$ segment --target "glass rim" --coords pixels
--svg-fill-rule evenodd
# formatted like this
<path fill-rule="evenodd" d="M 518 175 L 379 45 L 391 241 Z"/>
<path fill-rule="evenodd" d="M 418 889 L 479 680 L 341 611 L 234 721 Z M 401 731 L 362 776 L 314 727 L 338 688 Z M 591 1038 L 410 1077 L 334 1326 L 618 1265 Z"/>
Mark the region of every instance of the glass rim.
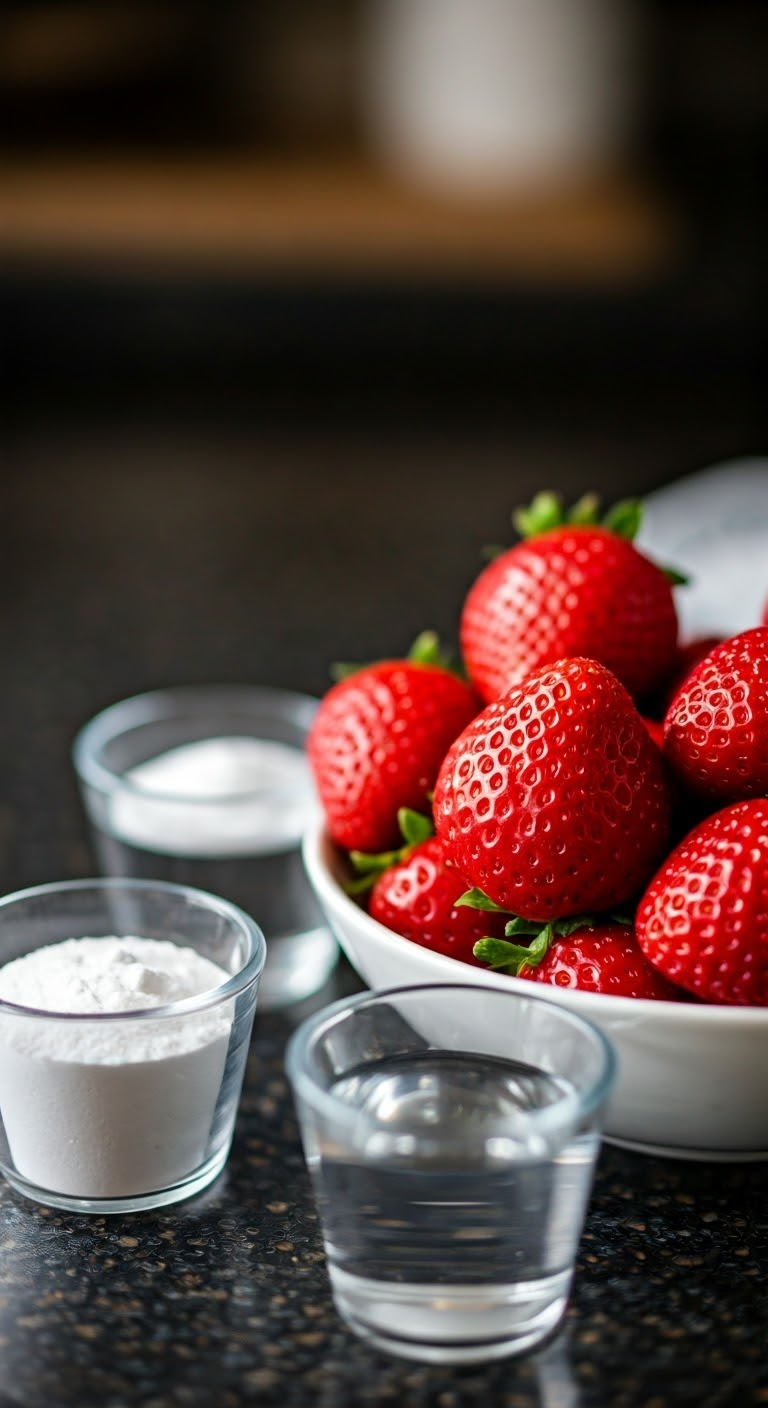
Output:
<path fill-rule="evenodd" d="M 590 1020 L 540 995 L 454 982 L 435 982 L 404 985 L 392 988 L 366 990 L 338 1000 L 306 1018 L 290 1037 L 285 1050 L 285 1070 L 294 1092 L 316 1112 L 348 1128 L 360 1124 L 360 1112 L 336 1098 L 315 1080 L 310 1069 L 309 1054 L 312 1047 L 324 1033 L 333 1029 L 344 1017 L 385 1000 L 413 995 L 420 992 L 472 994 L 477 1001 L 482 997 L 545 1009 L 565 1025 L 578 1031 L 592 1043 L 602 1057 L 600 1071 L 583 1092 L 574 1089 L 552 1105 L 526 1113 L 538 1130 L 568 1128 L 574 1117 L 585 1117 L 600 1106 L 610 1093 L 617 1073 L 617 1058 L 612 1044 L 601 1030 Z"/>
<path fill-rule="evenodd" d="M 107 796 L 119 790 L 146 801 L 182 804 L 193 809 L 221 805 L 236 807 L 277 793 L 300 796 L 305 789 L 303 784 L 257 787 L 243 792 L 199 795 L 166 791 L 137 784 L 128 776 L 109 767 L 99 756 L 104 745 L 123 734 L 143 725 L 194 717 L 195 713 L 214 712 L 216 696 L 221 699 L 221 706 L 238 706 L 248 713 L 247 702 L 273 708 L 275 715 L 297 725 L 307 733 L 320 701 L 313 695 L 276 686 L 226 683 L 174 685 L 129 696 L 106 706 L 86 722 L 75 735 L 71 750 L 72 764 L 81 782 Z M 279 713 L 280 708 L 292 711 L 297 717 Z M 207 737 L 214 739 L 218 735 L 212 731 Z"/>
<path fill-rule="evenodd" d="M 245 938 L 248 952 L 243 966 L 224 983 L 193 996 L 153 1007 L 114 1012 L 80 1013 L 52 1011 L 14 1003 L 0 997 L 0 1014 L 17 1018 L 40 1019 L 51 1022 L 101 1023 L 163 1021 L 208 1010 L 233 1000 L 256 983 L 262 974 L 266 960 L 267 944 L 261 927 L 242 909 L 219 896 L 191 886 L 170 882 L 114 877 L 96 877 L 53 882 L 25 888 L 0 897 L 0 927 L 6 910 L 24 902 L 86 891 L 113 892 L 154 893 L 193 901 L 197 906 L 233 923 Z"/>

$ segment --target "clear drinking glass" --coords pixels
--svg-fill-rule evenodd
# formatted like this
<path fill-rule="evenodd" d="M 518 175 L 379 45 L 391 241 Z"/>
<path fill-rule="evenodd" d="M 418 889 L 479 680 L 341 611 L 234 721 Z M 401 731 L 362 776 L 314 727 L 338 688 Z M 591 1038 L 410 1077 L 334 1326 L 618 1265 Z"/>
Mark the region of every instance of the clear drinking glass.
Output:
<path fill-rule="evenodd" d="M 396 1355 L 436 1363 L 472 1363 L 519 1353 L 539 1342 L 556 1327 L 565 1310 L 600 1140 L 600 1115 L 614 1078 L 614 1057 L 607 1040 L 590 1023 L 546 999 L 476 986 L 432 985 L 361 994 L 333 1004 L 306 1020 L 292 1036 L 285 1059 L 321 1217 L 334 1302 L 342 1318 L 365 1340 Z"/>
<path fill-rule="evenodd" d="M 69 939 L 136 936 L 170 942 L 193 950 L 232 976 L 198 996 L 138 1010 L 80 1015 L 39 1010 L 0 999 L 0 1171 L 16 1190 L 39 1202 L 76 1211 L 102 1214 L 141 1210 L 173 1203 L 203 1190 L 224 1167 L 231 1145 L 265 951 L 264 935 L 246 914 L 220 898 L 177 885 L 103 879 L 65 882 L 24 890 L 0 900 L 0 966 L 33 951 Z"/>
<path fill-rule="evenodd" d="M 317 806 L 304 744 L 318 703 L 313 697 L 278 689 L 245 685 L 180 686 L 139 695 L 107 708 L 84 727 L 75 740 L 73 758 L 102 873 L 156 879 L 191 885 L 225 896 L 256 918 L 268 942 L 268 959 L 258 998 L 262 1010 L 304 999 L 322 987 L 338 960 L 338 944 L 327 926 L 305 876 L 300 851 L 301 837 Z"/>

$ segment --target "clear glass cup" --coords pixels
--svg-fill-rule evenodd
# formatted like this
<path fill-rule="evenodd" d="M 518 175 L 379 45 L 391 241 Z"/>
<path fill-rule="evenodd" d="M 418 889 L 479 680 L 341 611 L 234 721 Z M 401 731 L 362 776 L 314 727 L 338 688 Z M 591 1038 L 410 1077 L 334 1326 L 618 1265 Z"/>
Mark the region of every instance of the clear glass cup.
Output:
<path fill-rule="evenodd" d="M 0 965 L 66 939 L 136 936 L 168 941 L 193 950 L 232 976 L 198 996 L 138 1010 L 80 1015 L 39 1010 L 0 999 L 0 1171 L 17 1191 L 44 1204 L 87 1213 L 123 1213 L 171 1204 L 202 1191 L 224 1168 L 231 1146 L 266 945 L 260 929 L 245 913 L 218 897 L 177 885 L 103 879 L 62 882 L 17 892 L 0 900 Z"/>
<path fill-rule="evenodd" d="M 337 1002 L 307 1019 L 292 1036 L 285 1058 L 321 1218 L 333 1297 L 339 1314 L 365 1341 L 399 1356 L 435 1363 L 472 1363 L 524 1352 L 555 1330 L 565 1310 L 599 1145 L 601 1112 L 614 1080 L 614 1056 L 608 1041 L 590 1023 L 546 999 L 482 987 L 440 984 L 365 993 Z"/>
<path fill-rule="evenodd" d="M 246 685 L 180 686 L 139 695 L 107 708 L 82 728 L 74 743 L 73 758 L 100 868 L 103 874 L 158 879 L 191 885 L 225 896 L 256 918 L 268 942 L 268 958 L 259 996 L 260 1009 L 278 1008 L 310 996 L 324 986 L 340 953 L 307 880 L 300 853 L 301 836 L 318 808 L 304 745 L 318 703 L 313 697 L 278 689 Z"/>

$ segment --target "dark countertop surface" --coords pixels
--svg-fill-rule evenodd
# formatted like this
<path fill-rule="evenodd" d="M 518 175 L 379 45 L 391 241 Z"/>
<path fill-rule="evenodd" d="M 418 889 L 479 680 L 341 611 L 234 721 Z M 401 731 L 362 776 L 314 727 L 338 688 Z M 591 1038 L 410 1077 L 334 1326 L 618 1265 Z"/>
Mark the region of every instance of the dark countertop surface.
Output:
<path fill-rule="evenodd" d="M 507 534 L 508 510 L 537 487 L 559 485 L 575 495 L 593 485 L 617 496 L 651 486 L 729 453 L 727 433 L 708 439 L 700 419 L 687 433 L 668 421 L 663 433 L 560 439 L 526 435 L 505 444 L 291 438 L 202 430 L 186 437 L 161 429 L 25 430 L 11 448 L 3 483 L 1 751 L 0 862 L 2 889 L 89 873 L 93 866 L 69 763 L 72 734 L 98 708 L 129 693 L 167 683 L 242 679 L 322 692 L 328 661 L 401 651 L 426 624 L 450 637 L 462 593 L 477 570 L 480 547 Z M 34 1408 L 233 1408 L 253 1402 L 323 1408 L 398 1403 L 404 1408 L 599 1408 L 665 1408 L 768 1404 L 768 1183 L 765 1165 L 711 1165 L 659 1160 L 604 1146 L 581 1249 L 571 1306 L 562 1333 L 539 1353 L 482 1370 L 441 1370 L 400 1362 L 370 1351 L 345 1330 L 332 1309 L 316 1217 L 282 1065 L 285 1040 L 303 1009 L 257 1016 L 234 1146 L 225 1173 L 202 1197 L 159 1213 L 92 1219 L 37 1206 L 0 1186 L 0 1402 Z M 359 984 L 344 963 L 320 1001 Z"/>
<path fill-rule="evenodd" d="M 235 1406 L 249 1402 L 293 1405 L 398 1404 L 453 1408 L 492 1403 L 508 1408 L 573 1408 L 604 1404 L 650 1408 L 678 1405 L 760 1404 L 768 1401 L 766 1330 L 768 1251 L 765 1166 L 708 1166 L 659 1160 L 604 1147 L 578 1262 L 572 1302 L 563 1331 L 546 1349 L 484 1370 L 432 1369 L 371 1352 L 343 1327 L 332 1309 L 315 1211 L 281 1064 L 287 1020 L 257 1016 L 236 1139 L 227 1170 L 200 1198 L 156 1214 L 101 1218 L 75 1216 L 27 1203 L 4 1186 L 0 1200 L 0 1371 L 5 1401 L 40 1408 L 61 1404 L 93 1408 Z"/>

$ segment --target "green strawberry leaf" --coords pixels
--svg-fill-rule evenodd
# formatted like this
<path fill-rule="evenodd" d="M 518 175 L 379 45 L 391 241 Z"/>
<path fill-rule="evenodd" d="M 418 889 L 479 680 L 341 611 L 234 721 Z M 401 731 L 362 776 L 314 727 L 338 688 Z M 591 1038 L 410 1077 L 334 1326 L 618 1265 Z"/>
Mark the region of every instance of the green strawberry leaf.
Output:
<path fill-rule="evenodd" d="M 450 652 L 443 650 L 436 631 L 424 630 L 416 637 L 404 659 L 414 663 L 439 667 L 463 679 L 467 678 L 461 666 Z M 333 681 L 337 682 L 347 679 L 376 662 L 342 662 L 332 663 L 329 673 Z"/>
<path fill-rule="evenodd" d="M 472 888 L 461 895 L 455 902 L 455 906 L 464 906 L 483 911 L 505 913 L 506 911 L 489 897 L 480 888 Z"/>
<path fill-rule="evenodd" d="M 349 854 L 349 859 L 356 871 L 360 874 L 377 873 L 395 863 L 400 854 L 400 850 L 391 850 L 387 852 L 375 853 L 368 853 L 352 850 Z"/>
<path fill-rule="evenodd" d="M 456 676 L 466 682 L 467 677 L 462 662 L 452 653 L 442 647 L 437 633 L 431 630 L 424 630 L 414 641 L 408 653 L 407 659 L 414 663 L 434 666 L 442 669 Z"/>
<path fill-rule="evenodd" d="M 424 630 L 415 639 L 409 650 L 407 658 L 416 663 L 435 665 L 444 665 L 444 660 L 437 633 L 432 630 Z"/>
<path fill-rule="evenodd" d="M 596 920 L 595 916 L 588 914 L 556 920 L 553 925 L 555 937 L 568 937 L 582 929 L 587 928 L 594 927 Z"/>
<path fill-rule="evenodd" d="M 430 838 L 434 835 L 434 828 L 431 819 L 411 809 L 403 807 L 399 809 L 397 816 L 399 827 L 407 848 L 411 848 Z"/>
<path fill-rule="evenodd" d="M 551 941 L 551 926 L 545 926 L 540 935 L 529 948 L 503 940 L 489 937 L 478 940 L 473 947 L 473 955 L 481 961 L 486 963 L 495 971 L 504 972 L 516 977 L 523 966 L 541 961 Z"/>
<path fill-rule="evenodd" d="M 386 867 L 382 867 L 382 871 L 376 871 L 372 870 L 344 883 L 344 892 L 351 897 L 356 897 L 365 894 L 372 889 L 378 877 Z"/>
<path fill-rule="evenodd" d="M 367 853 L 352 849 L 348 854 L 349 861 L 357 873 L 356 877 L 344 884 L 345 892 L 351 896 L 362 895 L 372 888 L 379 876 L 386 870 L 404 860 L 417 845 L 430 838 L 435 833 L 431 819 L 409 808 L 400 808 L 398 812 L 398 823 L 404 843 L 401 847 L 379 853 Z"/>
<path fill-rule="evenodd" d="M 566 513 L 560 494 L 549 491 L 542 491 L 535 496 L 530 505 L 518 507 L 513 514 L 513 524 L 522 537 L 528 538 L 567 524 L 588 526 L 600 524 L 600 498 L 595 492 L 588 492 L 581 496 Z M 641 500 L 629 499 L 619 502 L 607 511 L 602 520 L 603 526 L 620 536 L 631 540 L 636 535 L 642 521 L 643 507 Z"/>
<path fill-rule="evenodd" d="M 532 537 L 559 526 L 564 522 L 563 504 L 560 495 L 549 491 L 542 491 L 536 495 L 529 506 L 516 508 L 512 516 L 513 525 L 523 538 Z"/>
<path fill-rule="evenodd" d="M 555 927 L 551 924 L 547 924 L 541 931 L 538 936 L 529 946 L 527 952 L 528 956 L 525 961 L 531 966 L 538 964 L 545 956 L 555 937 Z"/>
<path fill-rule="evenodd" d="M 630 541 L 634 540 L 642 524 L 644 513 L 644 505 L 640 499 L 627 499 L 616 504 L 605 514 L 602 525 L 618 536 Z M 672 585 L 688 585 L 691 579 L 676 568 L 659 565 L 659 569 Z"/>
<path fill-rule="evenodd" d="M 473 948 L 474 956 L 495 970 L 517 976 L 524 965 L 533 967 L 541 962 L 557 938 L 564 938 L 583 929 L 593 927 L 597 921 L 594 915 L 585 914 L 559 919 L 543 925 L 541 922 L 515 917 L 505 927 L 505 940 L 487 937 L 477 941 Z M 532 940 L 527 947 L 509 942 L 512 937 L 530 935 Z M 621 919 L 616 922 L 630 922 Z"/>
<path fill-rule="evenodd" d="M 642 501 L 635 499 L 626 499 L 614 505 L 606 514 L 603 519 L 603 526 L 618 536 L 629 540 L 633 540 L 640 528 L 643 516 L 643 506 Z"/>
<path fill-rule="evenodd" d="M 335 662 L 330 665 L 329 672 L 330 676 L 334 683 L 342 681 L 361 671 L 366 665 L 362 662 Z"/>
<path fill-rule="evenodd" d="M 364 894 L 373 887 L 378 877 L 387 869 L 396 864 L 403 853 L 397 849 L 392 851 L 372 854 L 355 851 L 349 852 L 349 861 L 358 873 L 357 877 L 346 883 L 344 887 L 346 892 L 352 896 Z"/>
<path fill-rule="evenodd" d="M 528 950 L 522 946 L 512 944 L 505 940 L 490 937 L 486 937 L 477 941 L 473 947 L 473 955 L 495 971 L 506 972 L 516 976 L 522 963 L 527 961 Z"/>
<path fill-rule="evenodd" d="M 527 935 L 531 936 L 538 935 L 541 930 L 542 924 L 538 921 L 529 921 L 516 916 L 505 925 L 505 934 L 508 939 L 520 935 Z"/>
<path fill-rule="evenodd" d="M 672 567 L 661 567 L 660 569 L 669 582 L 674 586 L 684 586 L 690 584 L 691 578 L 677 569 Z"/>
<path fill-rule="evenodd" d="M 600 497 L 594 493 L 586 493 L 570 509 L 567 516 L 568 523 L 580 525 L 592 525 L 599 523 Z"/>
<path fill-rule="evenodd" d="M 644 506 L 640 499 L 626 499 L 615 503 L 600 520 L 600 497 L 593 492 L 584 493 L 566 513 L 560 494 L 550 491 L 542 491 L 535 495 L 529 506 L 519 506 L 512 515 L 513 525 L 521 537 L 526 539 L 535 537 L 554 528 L 569 524 L 580 526 L 600 525 L 620 537 L 631 542 L 636 536 L 643 522 Z M 690 578 L 675 568 L 656 565 L 673 586 L 689 585 Z M 485 549 L 482 556 L 490 562 L 507 549 L 494 546 Z"/>

